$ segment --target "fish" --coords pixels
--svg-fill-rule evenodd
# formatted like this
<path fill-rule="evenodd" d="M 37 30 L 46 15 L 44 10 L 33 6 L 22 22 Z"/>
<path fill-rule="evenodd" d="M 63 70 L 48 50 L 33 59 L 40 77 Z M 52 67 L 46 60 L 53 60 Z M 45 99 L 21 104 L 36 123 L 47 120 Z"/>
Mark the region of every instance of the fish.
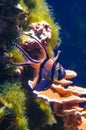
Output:
<path fill-rule="evenodd" d="M 36 37 L 31 34 L 27 33 L 29 34 L 24 33 L 20 33 L 20 35 L 26 35 L 34 39 L 37 43 L 37 45 L 41 47 L 42 51 L 44 56 L 43 59 L 37 60 L 34 59 L 29 56 L 29 54 L 27 54 L 27 52 L 22 48 L 17 43 L 13 42 L 13 46 L 19 49 L 24 56 L 28 59 L 27 62 L 23 63 L 16 63 L 12 62 L 11 64 L 15 66 L 21 66 L 30 65 L 34 68 L 36 69 L 35 75 L 33 80 L 28 80 L 28 84 L 32 90 L 41 91 L 47 90 L 52 84 L 53 83 L 58 81 L 62 79 L 66 76 L 66 72 L 64 68 L 58 61 L 59 56 L 61 52 L 62 51 L 58 51 L 57 55 L 53 57 L 50 58 L 48 54 L 46 49 L 45 48 Z"/>

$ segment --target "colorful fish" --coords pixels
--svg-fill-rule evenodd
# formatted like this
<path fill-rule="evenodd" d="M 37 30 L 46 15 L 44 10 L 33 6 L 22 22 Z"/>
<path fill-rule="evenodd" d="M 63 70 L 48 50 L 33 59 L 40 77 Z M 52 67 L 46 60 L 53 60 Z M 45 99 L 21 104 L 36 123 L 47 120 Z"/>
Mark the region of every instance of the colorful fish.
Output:
<path fill-rule="evenodd" d="M 34 68 L 36 69 L 36 73 L 34 78 L 33 81 L 31 80 L 28 81 L 28 85 L 34 90 L 41 91 L 48 89 L 51 85 L 53 83 L 58 81 L 62 79 L 66 76 L 66 72 L 64 68 L 62 66 L 58 61 L 58 56 L 59 58 L 60 51 L 58 51 L 58 53 L 56 57 L 50 58 L 49 57 L 47 52 L 45 48 L 35 36 L 33 36 L 30 34 L 21 33 L 21 34 L 29 36 L 35 40 L 37 42 L 38 46 L 39 46 L 43 49 L 42 50 L 44 56 L 43 59 L 39 60 L 36 60 L 30 57 L 29 54 L 25 53 L 27 52 L 23 50 L 24 49 L 20 47 L 17 43 L 13 43 L 14 46 L 19 49 L 22 53 L 28 60 L 27 62 L 23 63 L 11 63 L 12 65 L 19 66 L 30 65 Z"/>

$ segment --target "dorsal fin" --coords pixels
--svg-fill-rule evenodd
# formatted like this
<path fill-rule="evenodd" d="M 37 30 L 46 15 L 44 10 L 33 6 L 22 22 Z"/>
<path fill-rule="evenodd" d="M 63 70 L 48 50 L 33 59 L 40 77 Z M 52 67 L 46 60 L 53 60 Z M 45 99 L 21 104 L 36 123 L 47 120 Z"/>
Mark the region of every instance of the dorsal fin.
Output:
<path fill-rule="evenodd" d="M 58 62 L 57 61 L 60 55 L 61 51 L 59 49 L 57 55 L 53 58 L 54 62 Z"/>
<path fill-rule="evenodd" d="M 25 50 L 21 48 L 18 44 L 13 42 L 12 44 L 21 51 L 24 55 L 25 57 L 26 55 L 26 58 L 30 60 L 32 62 L 37 63 L 41 63 L 39 61 L 34 59 L 29 56 L 30 55 L 26 53 L 28 52 L 24 51 Z"/>
<path fill-rule="evenodd" d="M 42 49 L 44 57 L 44 59 L 40 62 L 43 62 L 46 58 L 49 59 L 48 53 L 47 52 L 45 48 L 37 38 L 37 37 L 34 36 L 30 33 L 27 34 L 27 33 L 20 32 L 20 35 L 25 35 L 30 37 L 34 39 Z"/>

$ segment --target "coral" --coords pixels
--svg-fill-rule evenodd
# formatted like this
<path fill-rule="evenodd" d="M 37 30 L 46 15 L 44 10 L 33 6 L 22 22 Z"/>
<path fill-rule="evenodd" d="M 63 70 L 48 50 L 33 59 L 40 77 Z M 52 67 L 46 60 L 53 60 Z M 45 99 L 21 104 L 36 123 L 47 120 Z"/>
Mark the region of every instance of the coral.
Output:
<path fill-rule="evenodd" d="M 41 44 L 44 46 L 45 46 L 45 43 L 46 45 L 51 38 L 51 30 L 50 26 L 47 22 L 43 21 L 41 22 L 39 22 L 30 24 L 29 29 L 30 27 L 29 32 L 30 34 L 31 32 L 31 34 L 39 39 Z"/>
<path fill-rule="evenodd" d="M 53 54 L 53 50 L 55 47 L 60 45 L 59 33 L 60 27 L 57 23 L 54 22 L 54 17 L 52 17 L 52 14 L 48 7 L 48 4 L 44 1 L 46 0 L 29 0 L 31 1 L 26 2 L 28 1 L 25 1 L 27 5 L 28 2 L 29 12 L 30 10 L 29 15 L 27 22 L 27 24 L 28 22 L 30 27 L 32 24 L 33 23 L 45 22 L 48 23 L 52 31 L 51 34 L 51 40 L 49 40 L 49 41 L 46 48 L 47 48 L 47 50 L 50 56 L 54 55 Z"/>
<path fill-rule="evenodd" d="M 75 72 L 71 71 L 68 70 L 68 72 L 66 76 L 60 81 L 55 84 L 51 84 L 53 85 L 48 89 L 44 91 L 39 92 L 35 90 L 34 91 L 35 95 L 36 93 L 38 97 L 42 97 L 43 99 L 47 99 L 49 103 L 50 102 L 54 102 L 53 108 L 55 113 L 57 116 L 61 116 L 64 120 L 64 126 L 65 130 L 81 130 L 81 129 L 85 130 L 86 128 L 86 108 L 85 106 L 83 107 L 80 106 L 80 103 L 85 102 L 86 102 L 86 96 L 85 98 L 86 93 L 86 89 L 78 86 L 69 86 L 71 82 L 67 82 L 67 78 L 72 78 L 76 76 Z M 65 86 L 65 85 L 67 85 L 66 89 Z"/>

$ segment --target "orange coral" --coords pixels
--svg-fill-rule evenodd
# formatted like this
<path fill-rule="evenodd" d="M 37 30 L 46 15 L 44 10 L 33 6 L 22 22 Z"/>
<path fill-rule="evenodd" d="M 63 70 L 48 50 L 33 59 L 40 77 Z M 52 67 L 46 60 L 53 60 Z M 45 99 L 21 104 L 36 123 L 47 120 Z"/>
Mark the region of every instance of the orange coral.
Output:
<path fill-rule="evenodd" d="M 66 130 L 86 130 L 86 107 L 83 108 L 79 106 L 79 104 L 86 101 L 86 97 L 83 96 L 86 94 L 86 89 L 81 87 L 75 86 L 69 86 L 69 85 L 73 82 L 67 79 L 75 78 L 73 77 L 77 76 L 76 72 L 70 70 L 66 70 L 66 76 L 62 80 L 55 82 L 57 83 L 52 84 L 52 86 L 48 89 L 44 91 L 38 91 L 34 90 L 33 92 L 39 97 L 41 97 L 48 100 L 50 102 L 54 102 L 53 108 L 56 115 L 59 116 L 63 117 L 64 121 L 64 126 Z M 67 86 L 69 87 L 65 87 L 67 88 L 64 87 Z"/>

